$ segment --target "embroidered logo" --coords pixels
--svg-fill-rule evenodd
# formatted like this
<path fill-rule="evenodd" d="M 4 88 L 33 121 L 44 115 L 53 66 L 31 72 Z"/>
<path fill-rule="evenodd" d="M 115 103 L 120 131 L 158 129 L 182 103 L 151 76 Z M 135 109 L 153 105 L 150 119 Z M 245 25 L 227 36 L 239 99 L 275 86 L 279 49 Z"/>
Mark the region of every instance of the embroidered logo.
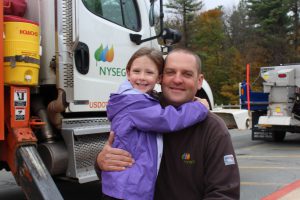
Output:
<path fill-rule="evenodd" d="M 234 165 L 235 163 L 234 157 L 231 153 L 230 155 L 225 155 L 224 158 L 224 162 L 226 166 L 229 165 Z"/>
<path fill-rule="evenodd" d="M 184 163 L 187 164 L 195 164 L 195 160 L 192 160 L 191 157 L 190 153 L 183 153 L 181 156 L 181 161 L 182 159 Z"/>

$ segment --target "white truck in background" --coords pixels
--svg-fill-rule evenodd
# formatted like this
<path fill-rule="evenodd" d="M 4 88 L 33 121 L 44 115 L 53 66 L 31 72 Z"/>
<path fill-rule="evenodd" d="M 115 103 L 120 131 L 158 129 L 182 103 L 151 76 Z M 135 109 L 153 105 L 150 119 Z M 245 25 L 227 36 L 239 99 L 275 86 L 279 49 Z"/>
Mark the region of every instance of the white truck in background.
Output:
<path fill-rule="evenodd" d="M 300 133 L 300 64 L 294 64 L 292 65 L 286 65 L 265 67 L 261 67 L 260 74 L 264 81 L 263 84 L 263 93 L 268 96 L 262 100 L 262 98 L 256 100 L 264 103 L 265 105 L 264 109 L 254 110 L 252 113 L 253 119 L 252 140 L 261 139 L 265 139 L 270 138 L 277 142 L 283 141 L 286 135 L 286 132 L 296 133 Z"/>
<path fill-rule="evenodd" d="M 98 180 L 94 170 L 94 164 L 96 156 L 106 142 L 110 129 L 110 124 L 106 117 L 106 106 L 110 93 L 117 90 L 120 83 L 126 78 L 125 68 L 128 60 L 135 51 L 143 46 L 153 47 L 159 49 L 167 48 L 179 39 L 177 32 L 169 29 L 163 29 L 163 1 L 144 0 L 27 0 L 27 9 L 23 20 L 3 16 L 0 12 L 0 32 L 4 37 L 0 42 L 0 46 L 4 51 L 0 50 L 0 109 L 0 169 L 10 170 L 28 199 L 63 199 L 51 177 L 54 175 L 65 179 L 76 180 L 80 183 Z M 39 45 L 38 49 L 40 56 L 33 58 L 31 50 L 26 48 L 26 39 L 22 38 L 20 48 L 14 55 L 8 55 L 9 46 L 12 41 L 8 40 L 12 34 L 23 34 L 22 37 L 38 37 Z M 211 106 L 214 105 L 212 93 L 208 84 L 204 81 L 203 88 L 197 93 L 201 97 L 207 98 Z M 38 31 L 34 31 L 20 28 L 29 21 L 34 25 L 39 24 Z M 158 45 L 157 37 L 162 37 L 166 43 L 162 46 Z M 16 33 L 9 32 L 7 27 L 17 25 Z M 154 26 L 160 22 L 160 33 L 156 34 Z M 38 73 L 29 64 L 36 65 L 35 69 L 40 68 Z M 6 5 L 2 1 L 0 5 L 1 11 Z M 159 12 L 155 12 L 155 8 L 159 8 Z M 13 0 L 8 1 L 13 4 Z"/>
<path fill-rule="evenodd" d="M 250 128 L 250 118 L 247 110 L 238 108 L 228 108 L 220 107 L 216 107 L 211 111 L 223 119 L 228 129 L 236 129 L 245 130 Z"/>

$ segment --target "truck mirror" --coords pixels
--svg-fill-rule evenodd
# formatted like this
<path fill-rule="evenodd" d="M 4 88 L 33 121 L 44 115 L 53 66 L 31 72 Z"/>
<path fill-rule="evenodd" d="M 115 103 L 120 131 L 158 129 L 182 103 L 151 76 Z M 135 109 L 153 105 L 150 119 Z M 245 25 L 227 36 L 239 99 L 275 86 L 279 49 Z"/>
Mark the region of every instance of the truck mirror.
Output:
<path fill-rule="evenodd" d="M 159 21 L 159 16 L 160 18 L 159 11 L 159 6 L 156 2 L 158 1 L 153 1 L 152 0 L 150 9 L 149 14 L 149 22 L 150 26 L 152 26 L 156 25 Z"/>
<path fill-rule="evenodd" d="M 172 45 L 179 42 L 181 39 L 181 33 L 177 30 L 176 30 L 169 28 L 165 28 L 162 33 L 162 36 L 161 37 L 166 45 Z"/>

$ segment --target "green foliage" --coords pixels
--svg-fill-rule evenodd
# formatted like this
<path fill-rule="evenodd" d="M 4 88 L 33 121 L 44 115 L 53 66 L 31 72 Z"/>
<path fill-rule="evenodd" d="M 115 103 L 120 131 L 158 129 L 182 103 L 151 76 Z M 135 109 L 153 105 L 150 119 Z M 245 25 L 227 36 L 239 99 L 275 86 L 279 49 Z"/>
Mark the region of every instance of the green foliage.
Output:
<path fill-rule="evenodd" d="M 228 78 L 228 73 L 225 72 L 228 70 L 228 66 L 225 60 L 225 39 L 224 28 L 222 18 L 223 13 L 221 9 L 215 9 L 203 13 L 198 16 L 195 20 L 193 25 L 194 27 L 192 35 L 192 44 L 191 48 L 200 55 L 203 65 L 203 71 L 213 91 L 220 91 L 223 84 Z M 215 101 L 217 104 L 228 100 L 227 98 L 219 93 L 214 93 Z"/>
<path fill-rule="evenodd" d="M 260 46 L 265 49 L 270 58 L 266 61 L 272 65 L 276 65 L 288 62 L 286 55 L 288 54 L 289 45 L 286 37 L 289 31 L 289 27 L 291 26 L 291 21 L 288 15 L 289 9 L 287 0 L 271 0 L 273 1 L 265 0 L 248 0 L 248 9 L 249 23 L 253 33 L 256 37 L 256 46 Z M 280 51 L 277 50 L 280 49 Z"/>

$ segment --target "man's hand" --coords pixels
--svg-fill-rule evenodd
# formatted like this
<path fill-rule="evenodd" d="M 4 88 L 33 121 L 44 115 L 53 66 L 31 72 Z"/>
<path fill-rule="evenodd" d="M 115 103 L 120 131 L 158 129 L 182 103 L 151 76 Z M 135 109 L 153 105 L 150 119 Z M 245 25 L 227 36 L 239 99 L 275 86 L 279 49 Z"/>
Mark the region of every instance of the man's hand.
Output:
<path fill-rule="evenodd" d="M 201 103 L 209 110 L 210 109 L 208 101 L 205 99 L 200 98 L 198 97 L 194 97 L 194 101 L 197 101 Z"/>
<path fill-rule="evenodd" d="M 131 165 L 135 162 L 134 161 L 130 153 L 124 150 L 116 148 L 112 148 L 112 144 L 114 139 L 114 134 L 111 130 L 108 140 L 102 150 L 98 155 L 97 158 L 97 163 L 99 167 L 102 171 L 119 171 L 124 170 L 128 167 L 133 166 Z"/>

